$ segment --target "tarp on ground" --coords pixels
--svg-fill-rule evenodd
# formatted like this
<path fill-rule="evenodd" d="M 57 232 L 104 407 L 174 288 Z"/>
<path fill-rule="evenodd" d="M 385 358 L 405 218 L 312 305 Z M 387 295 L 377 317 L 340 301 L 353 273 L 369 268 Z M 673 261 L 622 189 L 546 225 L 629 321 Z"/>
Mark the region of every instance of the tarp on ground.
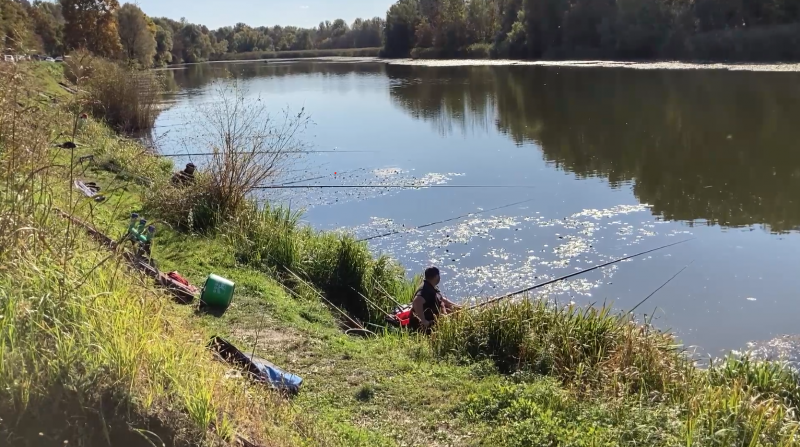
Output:
<path fill-rule="evenodd" d="M 217 336 L 211 338 L 209 348 L 218 353 L 226 362 L 237 365 L 247 371 L 255 380 L 269 385 L 276 390 L 287 392 L 294 394 L 298 393 L 303 380 L 298 376 L 284 371 L 273 364 L 263 359 L 245 354 L 229 342 Z"/>

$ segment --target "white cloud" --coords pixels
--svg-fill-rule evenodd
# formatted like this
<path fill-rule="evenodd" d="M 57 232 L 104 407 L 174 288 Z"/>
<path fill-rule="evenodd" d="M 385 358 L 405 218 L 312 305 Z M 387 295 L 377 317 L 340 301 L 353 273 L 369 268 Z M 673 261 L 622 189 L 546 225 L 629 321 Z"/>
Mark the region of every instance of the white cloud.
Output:
<path fill-rule="evenodd" d="M 309 9 L 309 6 L 300 6 L 300 9 L 304 9 L 305 10 Z"/>

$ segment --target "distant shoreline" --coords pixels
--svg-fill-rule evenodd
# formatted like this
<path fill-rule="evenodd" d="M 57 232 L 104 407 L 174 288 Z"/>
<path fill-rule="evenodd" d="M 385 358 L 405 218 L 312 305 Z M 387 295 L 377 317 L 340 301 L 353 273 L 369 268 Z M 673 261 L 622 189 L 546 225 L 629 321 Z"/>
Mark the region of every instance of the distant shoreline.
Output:
<path fill-rule="evenodd" d="M 279 63 L 306 61 L 350 63 L 381 63 L 392 65 L 436 67 L 495 66 L 541 66 L 564 67 L 617 68 L 623 68 L 645 70 L 718 70 L 768 72 L 800 72 L 800 63 L 704 62 L 664 61 L 622 61 L 600 60 L 549 60 L 473 59 L 413 59 L 409 58 L 393 59 L 369 56 L 311 56 L 307 57 L 281 57 L 253 59 L 221 60 L 214 60 L 200 63 L 245 63 L 256 62 Z M 168 67 L 174 69 L 197 64 L 182 64 Z"/>

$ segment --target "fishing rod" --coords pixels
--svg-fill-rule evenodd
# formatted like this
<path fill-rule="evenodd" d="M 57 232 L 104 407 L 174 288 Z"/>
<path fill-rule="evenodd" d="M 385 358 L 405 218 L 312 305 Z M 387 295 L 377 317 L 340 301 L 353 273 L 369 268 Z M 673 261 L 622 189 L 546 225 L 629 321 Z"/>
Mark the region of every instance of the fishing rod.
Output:
<path fill-rule="evenodd" d="M 474 212 L 443 220 L 430 223 L 413 228 L 406 229 L 407 231 L 414 229 L 420 229 L 468 217 L 484 213 L 498 210 L 533 201 L 535 199 L 529 199 L 485 210 Z M 404 230 L 395 230 L 391 232 L 378 235 L 358 240 L 357 242 L 363 242 L 385 237 L 404 232 L 405 228 Z"/>
<path fill-rule="evenodd" d="M 570 274 L 530 287 L 495 298 L 489 300 L 485 302 L 477 304 L 467 309 L 475 309 L 515 296 L 532 291 L 539 288 L 558 282 L 580 275 L 630 259 L 660 250 L 684 243 L 695 239 L 693 238 L 666 245 L 639 253 L 628 256 L 586 269 Z"/>
<path fill-rule="evenodd" d="M 386 185 L 268 185 L 258 186 L 253 189 L 314 189 L 357 188 L 400 188 L 411 189 L 434 188 L 534 188 L 534 186 L 526 185 L 413 185 L 401 185 L 390 184 Z"/>
<path fill-rule="evenodd" d="M 326 175 L 309 178 L 283 183 L 284 186 L 289 185 L 310 181 L 317 180 L 325 178 L 330 177 L 330 174 Z M 350 171 L 346 171 L 342 172 L 334 173 L 334 176 L 339 176 L 349 174 L 360 171 L 366 170 L 368 168 L 361 168 Z"/>
<path fill-rule="evenodd" d="M 377 280 L 373 279 L 374 283 L 379 290 L 380 291 L 384 294 L 384 296 L 394 303 L 398 308 L 402 307 L 402 305 L 384 289 L 381 285 Z"/>
<path fill-rule="evenodd" d="M 381 308 L 381 307 L 354 288 L 354 287 L 350 286 L 350 289 L 357 293 L 357 294 L 369 304 L 371 305 L 389 319 L 393 316 L 387 312 Z"/>
<path fill-rule="evenodd" d="M 240 152 L 216 152 L 194 153 L 159 154 L 155 154 L 156 157 L 163 157 L 167 158 L 178 157 L 206 156 L 223 155 L 247 155 L 254 154 L 252 155 L 263 154 L 292 154 L 301 153 L 305 154 L 310 153 L 367 153 L 378 152 L 376 151 L 351 151 L 347 150 L 343 151 L 337 150 L 292 150 L 288 151 L 268 151 L 246 152 L 248 151 Z"/>
<path fill-rule="evenodd" d="M 649 295 L 629 311 L 627 313 L 629 314 L 634 312 L 637 308 L 643 304 L 664 287 L 670 283 L 674 279 L 690 266 L 694 261 L 693 259 L 690 263 L 685 266 L 668 280 Z"/>
<path fill-rule="evenodd" d="M 370 332 L 364 328 L 361 324 L 354 319 L 348 314 L 333 303 L 325 297 L 311 285 L 306 281 L 287 267 L 284 266 L 283 268 L 298 281 L 310 289 L 315 294 L 340 313 L 347 319 L 352 323 L 359 329 L 363 331 Z"/>

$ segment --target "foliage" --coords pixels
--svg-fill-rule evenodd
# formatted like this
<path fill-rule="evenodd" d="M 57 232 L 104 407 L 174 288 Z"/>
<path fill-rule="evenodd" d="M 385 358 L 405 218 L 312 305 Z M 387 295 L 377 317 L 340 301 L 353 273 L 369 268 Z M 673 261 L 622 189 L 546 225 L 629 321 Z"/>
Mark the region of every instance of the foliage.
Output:
<path fill-rule="evenodd" d="M 639 328 L 619 316 L 612 315 L 609 308 L 552 307 L 542 301 L 523 300 L 517 303 L 501 303 L 482 307 L 474 311 L 460 313 L 441 322 L 432 341 L 434 352 L 443 357 L 452 356 L 462 359 L 477 360 L 490 359 L 503 371 L 511 372 L 521 370 L 560 378 L 564 383 L 599 389 L 608 388 L 612 394 L 623 393 L 630 394 L 669 393 L 682 379 L 685 368 L 671 338 L 648 327 Z"/>
<path fill-rule="evenodd" d="M 154 209 L 160 209 L 166 219 L 185 228 L 191 217 L 191 230 L 211 230 L 234 218 L 246 208 L 248 198 L 258 186 L 263 185 L 291 163 L 303 155 L 303 142 L 298 138 L 308 125 L 309 121 L 304 110 L 294 114 L 285 109 L 279 118 L 273 117 L 268 112 L 266 102 L 259 98 L 248 98 L 246 91 L 236 80 L 230 83 L 218 83 L 213 87 L 216 94 L 215 100 L 198 108 L 198 113 L 190 135 L 184 143 L 186 147 L 205 148 L 212 154 L 200 181 L 192 187 L 196 192 L 190 197 L 179 194 L 175 196 L 190 200 L 182 207 L 168 209 L 159 204 L 160 194 L 150 201 Z M 164 184 L 163 189 L 170 194 L 175 188 Z"/>
<path fill-rule="evenodd" d="M 404 270 L 388 257 L 382 255 L 376 259 L 364 242 L 357 242 L 352 236 L 318 232 L 306 226 L 299 226 L 300 214 L 282 207 L 275 207 L 264 204 L 261 210 L 252 205 L 233 222 L 229 235 L 239 260 L 245 264 L 273 273 L 285 279 L 287 283 L 302 290 L 305 286 L 292 273 L 317 288 L 336 306 L 344 309 L 351 315 L 363 321 L 384 324 L 384 312 L 395 308 L 390 296 L 401 302 L 410 302 L 415 282 L 406 280 Z"/>
<path fill-rule="evenodd" d="M 714 0 L 578 0 L 400 0 L 387 11 L 385 50 L 387 56 L 407 56 L 413 49 L 435 47 L 443 57 L 460 56 L 470 45 L 492 43 L 496 56 L 518 58 L 651 58 L 668 57 L 710 59 L 764 60 L 800 60 L 800 54 L 796 52 L 798 38 L 794 25 L 800 21 L 800 11 L 792 1 L 767 1 L 733 2 Z M 418 50 L 414 54 L 423 57 L 430 55 L 431 51 Z"/>
<path fill-rule="evenodd" d="M 66 64 L 65 75 L 82 88 L 82 98 L 86 101 L 88 109 L 95 118 L 102 120 L 119 131 L 128 132 L 150 129 L 154 124 L 157 114 L 157 106 L 161 92 L 161 83 L 153 72 L 134 70 L 120 63 L 94 57 L 87 52 L 76 52 Z"/>
<path fill-rule="evenodd" d="M 118 0 L 60 0 L 61 7 L 65 22 L 64 33 L 65 46 L 69 49 L 85 49 L 99 56 L 115 58 L 121 54 L 122 50 L 116 17 L 114 13 L 119 7 Z"/>
<path fill-rule="evenodd" d="M 385 55 L 391 57 L 405 57 L 409 55 L 411 51 L 415 46 L 417 40 L 416 35 L 417 25 L 420 17 L 418 0 L 401 0 L 391 6 L 387 14 L 386 25 L 384 33 L 385 47 Z"/>
<path fill-rule="evenodd" d="M 155 26 L 150 27 L 147 17 L 139 7 L 133 4 L 127 3 L 116 11 L 116 18 L 118 22 L 120 39 L 126 58 L 131 61 L 136 61 L 141 66 L 147 68 L 153 65 L 154 58 L 157 52 L 156 31 Z M 166 46 L 166 41 L 161 42 Z"/>
<path fill-rule="evenodd" d="M 64 20 L 59 3 L 53 3 L 46 1 L 36 0 L 33 5 L 30 11 L 30 15 L 33 21 L 33 30 L 36 35 L 41 40 L 42 48 L 46 54 L 53 55 L 63 55 L 65 51 L 63 34 L 64 26 Z"/>
<path fill-rule="evenodd" d="M 118 138 L 82 139 L 84 133 L 73 125 L 82 102 L 62 94 L 56 95 L 64 104 L 38 103 L 36 99 L 48 72 L 35 66 L 0 65 L 0 227 L 0 412 L 2 445 L 19 447 L 51 443 L 61 445 L 229 445 L 238 433 L 262 441 L 281 443 L 270 424 L 288 414 L 278 398 L 240 379 L 225 378 L 227 367 L 213 361 L 203 344 L 208 334 L 190 322 L 185 313 L 151 285 L 148 279 L 130 271 L 121 258 L 88 238 L 84 229 L 61 217 L 54 207 L 89 221 L 95 213 L 109 212 L 73 192 L 72 181 L 77 174 L 75 153 L 51 147 L 53 138 L 85 141 L 88 154 L 101 145 L 115 146 Z"/>
<path fill-rule="evenodd" d="M 32 24 L 30 18 L 22 4 L 15 0 L 0 0 L 0 50 L 5 50 L 5 48 L 10 48 L 16 50 L 28 49 L 31 45 L 31 32 Z"/>
<path fill-rule="evenodd" d="M 173 58 L 172 52 L 173 44 L 174 46 L 172 31 L 157 24 L 156 29 L 157 29 L 155 37 L 156 43 L 156 53 L 154 63 L 157 66 L 162 66 L 172 62 Z"/>

